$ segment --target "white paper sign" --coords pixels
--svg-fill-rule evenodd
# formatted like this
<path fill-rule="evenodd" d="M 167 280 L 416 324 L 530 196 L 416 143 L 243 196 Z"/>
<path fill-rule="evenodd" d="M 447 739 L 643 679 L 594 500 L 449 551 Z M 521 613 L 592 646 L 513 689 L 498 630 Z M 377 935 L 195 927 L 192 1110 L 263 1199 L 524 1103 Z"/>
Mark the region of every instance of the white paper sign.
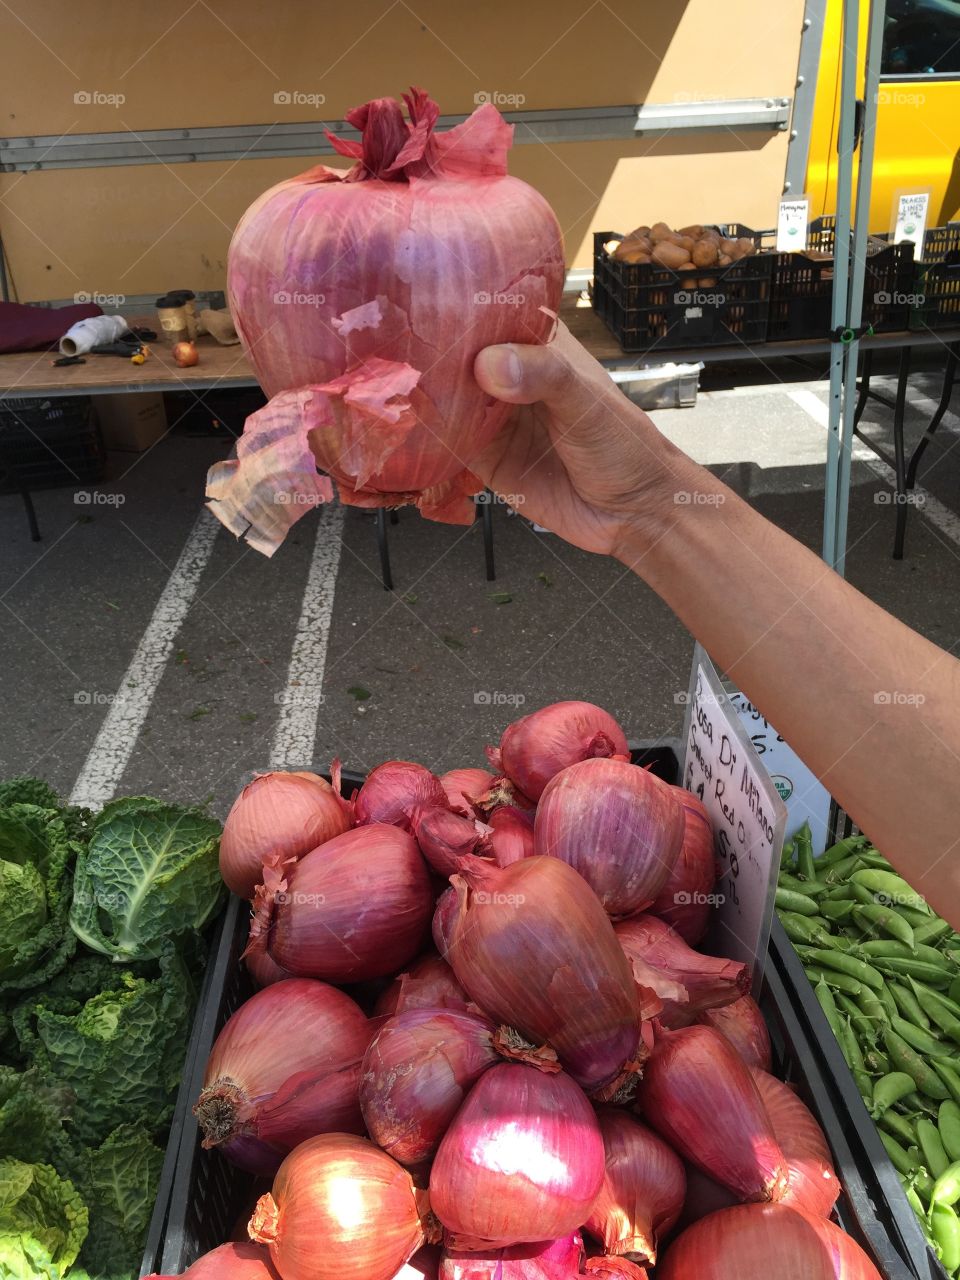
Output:
<path fill-rule="evenodd" d="M 829 834 L 830 794 L 817 777 L 803 762 L 756 707 L 740 691 L 730 691 L 729 698 L 744 724 L 756 752 L 787 808 L 786 839 L 790 838 L 805 821 L 809 823 L 812 836 L 812 847 L 815 857 L 824 852 Z"/>
<path fill-rule="evenodd" d="M 777 224 L 776 243 L 775 247 L 778 252 L 802 251 L 807 248 L 809 213 L 809 201 L 807 197 L 780 200 Z"/>
<path fill-rule="evenodd" d="M 766 956 L 777 876 L 787 816 L 785 807 L 761 762 L 704 649 L 696 645 L 688 700 L 683 785 L 704 802 L 713 823 L 719 874 L 715 891 L 718 898 L 709 950 L 752 965 L 754 993 L 758 992 Z"/>
<path fill-rule="evenodd" d="M 901 194 L 898 200 L 896 220 L 893 239 L 895 244 L 910 241 L 922 247 L 925 231 L 930 195 L 929 191 Z"/>

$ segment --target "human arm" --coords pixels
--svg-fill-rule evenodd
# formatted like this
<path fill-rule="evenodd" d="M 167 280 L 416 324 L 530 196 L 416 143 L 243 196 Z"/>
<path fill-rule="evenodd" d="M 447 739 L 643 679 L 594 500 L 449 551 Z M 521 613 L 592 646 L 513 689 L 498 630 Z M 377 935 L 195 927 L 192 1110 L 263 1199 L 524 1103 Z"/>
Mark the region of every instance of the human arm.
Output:
<path fill-rule="evenodd" d="M 477 381 L 498 398 L 525 406 L 471 469 L 500 494 L 524 494 L 523 513 L 585 550 L 614 556 L 658 592 L 728 675 L 773 724 L 899 871 L 946 918 L 960 928 L 960 848 L 953 806 L 960 753 L 960 662 L 880 608 L 660 435 L 649 418 L 621 393 L 562 326 L 549 347 L 490 347 L 476 359 Z"/>

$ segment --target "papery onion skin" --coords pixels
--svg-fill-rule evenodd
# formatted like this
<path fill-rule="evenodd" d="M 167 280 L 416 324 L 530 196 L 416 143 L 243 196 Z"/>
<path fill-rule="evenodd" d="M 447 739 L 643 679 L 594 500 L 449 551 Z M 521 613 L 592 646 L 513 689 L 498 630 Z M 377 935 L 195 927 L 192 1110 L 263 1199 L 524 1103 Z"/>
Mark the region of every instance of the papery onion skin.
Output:
<path fill-rule="evenodd" d="M 446 878 L 457 871 L 461 859 L 473 855 L 482 856 L 486 853 L 487 829 L 484 824 L 442 807 L 417 807 L 411 815 L 411 829 L 426 860 L 435 872 Z"/>
<path fill-rule="evenodd" d="M 549 1044 L 573 1079 L 589 1093 L 607 1086 L 634 1063 L 640 1044 L 638 1003 L 629 966 L 606 914 L 582 877 L 558 859 L 533 857 L 500 868 L 478 861 L 451 878 L 457 901 L 440 898 L 433 926 L 447 941 L 445 956 L 468 995 L 491 1020 L 513 1027 L 534 1044 Z"/>
<path fill-rule="evenodd" d="M 657 1270 L 657 1280 L 744 1280 L 750 1277 L 774 1277 L 778 1280 L 882 1280 L 881 1274 L 856 1242 L 831 1221 L 782 1204 L 748 1204 L 724 1209 L 705 1217 L 684 1232 L 671 1244 Z"/>
<path fill-rule="evenodd" d="M 505 805 L 495 808 L 486 819 L 492 831 L 488 838 L 488 851 L 497 865 L 503 867 L 521 859 L 535 855 L 534 827 L 531 813 L 516 806 Z"/>
<path fill-rule="evenodd" d="M 375 1028 L 351 998 L 334 987 L 312 979 L 290 979 L 257 992 L 231 1016 L 216 1039 L 205 1069 L 203 1088 L 194 1110 L 204 1134 L 203 1147 L 217 1146 L 231 1161 L 250 1172 L 269 1175 L 276 1171 L 287 1152 L 304 1139 L 326 1130 L 363 1132 L 358 1093 L 361 1065 Z"/>
<path fill-rule="evenodd" d="M 457 892 L 452 886 L 442 892 L 437 900 L 432 920 L 431 930 L 434 944 L 443 957 L 447 957 L 448 961 L 454 926 L 459 912 Z"/>
<path fill-rule="evenodd" d="M 278 867 L 303 856 L 329 839 L 347 830 L 351 824 L 347 809 L 331 785 L 319 775 L 307 772 L 272 772 L 259 775 L 244 787 L 235 801 L 225 821 L 219 853 L 221 875 L 230 890 L 248 900 L 252 900 L 257 885 L 262 882 L 262 869 L 265 863 Z"/>
<path fill-rule="evenodd" d="M 787 1183 L 786 1160 L 776 1140 L 773 1127 L 751 1072 L 725 1037 L 710 1027 L 698 1025 L 659 1033 L 638 1088 L 637 1105 L 645 1120 L 676 1152 L 705 1171 L 712 1178 L 736 1193 L 741 1200 L 778 1200 L 785 1194 Z"/>
<path fill-rule="evenodd" d="M 276 963 L 265 949 L 252 951 L 245 956 L 244 963 L 255 985 L 260 989 L 280 981 L 288 980 L 294 976 Z"/>
<path fill-rule="evenodd" d="M 494 768 L 501 769 L 532 801 L 538 801 L 551 778 L 570 765 L 591 758 L 619 756 L 628 760 L 629 749 L 625 735 L 615 719 L 600 707 L 581 701 L 564 701 L 547 705 L 511 723 L 503 733 L 498 748 L 487 748 Z"/>
<path fill-rule="evenodd" d="M 446 808 L 447 804 L 446 795 L 439 779 L 425 767 L 414 762 L 392 760 L 375 767 L 369 774 L 355 797 L 354 807 L 357 824 L 382 823 L 398 826 L 407 831 L 412 830 L 412 817 L 417 809 L 432 807 Z"/>
<path fill-rule="evenodd" d="M 610 916 L 632 915 L 653 903 L 669 876 L 682 846 L 684 811 L 668 786 L 649 772 L 618 759 L 588 759 L 568 766 L 550 780 L 539 800 L 535 824 L 535 853 L 558 858 L 575 868 L 589 882 Z"/>
<path fill-rule="evenodd" d="M 697 1020 L 713 1027 L 728 1039 L 748 1066 L 769 1071 L 771 1066 L 771 1045 L 769 1031 L 759 1007 L 750 995 L 744 995 L 729 1005 L 704 1010 Z"/>
<path fill-rule="evenodd" d="M 425 1197 L 418 1194 L 408 1172 L 366 1139 L 339 1134 L 327 1134 L 305 1141 L 286 1157 L 274 1180 L 272 1191 L 259 1199 L 248 1228 L 251 1238 L 268 1246 L 273 1263 L 284 1280 L 390 1280 L 425 1240 L 421 1219 Z"/>
<path fill-rule="evenodd" d="M 601 1189 L 584 1224 L 585 1228 L 601 1241 L 607 1254 L 624 1255 L 634 1262 L 655 1264 L 657 1257 L 657 1242 L 675 1223 L 682 1209 L 686 1190 L 686 1177 L 682 1161 L 662 1139 L 626 1111 L 603 1106 L 597 1113 L 605 1150 L 605 1175 Z"/>
<path fill-rule="evenodd" d="M 557 1240 L 522 1244 L 480 1253 L 450 1249 L 444 1251 L 440 1265 L 439 1280 L 572 1280 L 580 1275 L 584 1252 L 583 1242 L 579 1232 Z"/>
<path fill-rule="evenodd" d="M 707 933 L 714 905 L 713 896 L 717 878 L 713 831 L 709 815 L 703 803 L 683 787 L 670 787 L 684 811 L 683 835 L 679 852 L 669 877 L 648 910 L 672 926 L 690 946 L 696 946 Z"/>
<path fill-rule="evenodd" d="M 488 771 L 478 768 L 463 768 L 449 771 L 439 777 L 450 807 L 468 817 L 475 817 L 473 802 L 489 789 L 494 780 L 494 775 Z"/>
<path fill-rule="evenodd" d="M 231 315 L 270 404 L 249 419 L 238 447 L 239 464 L 216 464 L 208 479 L 208 496 L 219 519 L 270 555 L 293 522 L 332 491 L 316 474 L 317 467 L 336 479 L 342 501 L 359 506 L 394 506 L 414 501 L 431 518 L 471 524 L 475 509 L 467 496 L 482 487 L 468 467 L 502 427 L 511 409 L 481 391 L 472 372 L 477 352 L 497 342 L 544 343 L 553 331 L 564 280 L 563 240 L 553 211 L 534 189 L 506 172 L 512 131 L 493 106 L 485 103 L 466 121 L 443 134 L 432 131 L 440 110 L 421 89 L 405 96 L 412 123 L 404 123 L 398 103 L 382 98 L 347 112 L 347 121 L 364 132 L 361 145 L 330 133 L 335 148 L 359 161 L 349 172 L 319 165 L 266 191 L 242 216 L 229 247 L 227 286 Z M 302 498 L 269 511 L 269 493 L 291 489 Z M 282 305 L 306 296 L 314 305 Z"/>
<path fill-rule="evenodd" d="M 822 1129 L 809 1109 L 788 1085 L 761 1069 L 753 1068 L 752 1073 L 787 1165 L 788 1186 L 781 1202 L 819 1216 L 829 1217 L 840 1193 L 841 1187 L 833 1168 L 831 1151 Z"/>
<path fill-rule="evenodd" d="M 281 1280 L 272 1263 L 267 1247 L 248 1241 L 220 1245 L 203 1255 L 184 1271 L 178 1274 L 191 1280 Z M 153 1273 L 144 1280 L 176 1280 L 171 1276 L 166 1276 Z"/>
<path fill-rule="evenodd" d="M 447 1243 L 455 1248 L 475 1251 L 521 1243 L 533 1226 L 552 1240 L 573 1233 L 586 1216 L 601 1186 L 604 1170 L 603 1144 L 595 1114 L 583 1094 L 566 1073 L 547 1074 L 525 1064 L 506 1063 L 492 1067 L 479 1078 L 441 1141 L 430 1175 L 431 1208 L 447 1230 Z"/>
<path fill-rule="evenodd" d="M 750 989 L 750 972 L 746 963 L 706 955 L 690 948 L 668 924 L 649 913 L 643 913 L 615 923 L 616 935 L 631 965 L 638 987 L 652 987 L 663 1000 L 663 1010 L 660 1016 L 664 1026 L 675 1028 L 695 1022 L 703 1010 L 733 1003 Z M 682 991 L 675 990 L 674 984 L 680 984 Z M 662 975 L 664 981 L 657 980 L 656 974 Z"/>
<path fill-rule="evenodd" d="M 401 1164 L 414 1167 L 430 1159 L 470 1089 L 486 1069 L 501 1060 L 493 1044 L 494 1026 L 482 1017 L 462 1010 L 409 1010 L 390 1019 L 377 1034 L 364 1056 L 359 1089 L 361 1111 L 369 1134 L 378 1145 Z"/>
<path fill-rule="evenodd" d="M 349 830 L 302 858 L 285 879 L 265 869 L 266 883 L 257 889 L 256 910 L 246 954 L 264 947 L 278 965 L 300 977 L 316 977 L 333 983 L 358 982 L 395 973 L 413 958 L 422 946 L 434 906 L 428 869 L 412 836 L 398 827 L 374 823 Z"/>
<path fill-rule="evenodd" d="M 375 1016 L 392 1016 L 410 1009 L 465 1009 L 470 1001 L 448 963 L 439 955 L 429 954 L 421 957 L 410 966 L 407 972 L 399 975 L 381 994 L 377 1000 L 373 1012 Z"/>

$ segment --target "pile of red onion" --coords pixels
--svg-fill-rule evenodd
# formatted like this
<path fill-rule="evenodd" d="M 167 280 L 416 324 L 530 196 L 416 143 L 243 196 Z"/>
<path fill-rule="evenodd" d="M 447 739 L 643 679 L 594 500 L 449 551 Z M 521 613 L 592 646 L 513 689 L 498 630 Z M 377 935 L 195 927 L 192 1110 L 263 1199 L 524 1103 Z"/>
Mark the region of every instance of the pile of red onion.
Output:
<path fill-rule="evenodd" d="M 630 763 L 623 729 L 602 709 L 569 701 L 544 708 L 508 727 L 490 758 L 498 774 L 466 767 L 438 777 L 418 763 L 388 760 L 349 798 L 312 775 L 266 774 L 244 791 L 234 808 L 224 876 L 255 904 L 244 962 L 259 989 L 231 1016 L 216 1039 L 195 1113 L 211 1155 L 269 1180 L 248 1221 L 249 1244 L 226 1243 L 195 1263 L 189 1275 L 257 1280 L 562 1280 L 583 1275 L 684 1280 L 772 1275 L 821 1280 L 877 1280 L 869 1259 L 830 1219 L 840 1190 L 824 1133 L 800 1097 L 772 1073 L 771 1041 L 745 964 L 702 952 L 714 886 L 713 833 L 703 804 Z"/>

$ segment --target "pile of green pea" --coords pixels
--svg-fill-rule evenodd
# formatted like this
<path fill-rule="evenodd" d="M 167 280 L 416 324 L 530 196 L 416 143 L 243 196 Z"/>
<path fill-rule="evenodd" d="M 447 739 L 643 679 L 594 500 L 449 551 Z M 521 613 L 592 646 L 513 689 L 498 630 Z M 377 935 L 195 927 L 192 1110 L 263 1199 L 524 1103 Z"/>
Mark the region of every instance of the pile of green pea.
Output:
<path fill-rule="evenodd" d="M 960 1220 L 955 1207 L 960 1199 L 960 936 L 943 921 L 862 835 L 847 837 L 814 859 L 809 827 L 805 825 L 784 848 L 776 894 L 777 913 L 799 956 L 911 1204 L 947 1274 L 960 1277 Z"/>

